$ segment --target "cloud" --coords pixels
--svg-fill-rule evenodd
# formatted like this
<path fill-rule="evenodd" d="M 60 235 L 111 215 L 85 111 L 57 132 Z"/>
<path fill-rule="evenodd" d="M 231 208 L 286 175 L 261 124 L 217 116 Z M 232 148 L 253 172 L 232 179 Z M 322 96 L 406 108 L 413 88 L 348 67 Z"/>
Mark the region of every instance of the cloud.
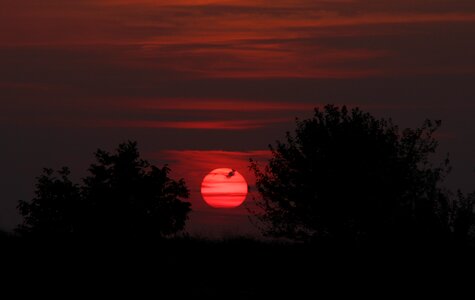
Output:
<path fill-rule="evenodd" d="M 248 112 L 246 111 L 289 111 L 310 110 L 314 108 L 315 104 L 296 102 L 275 102 L 253 101 L 242 99 L 192 99 L 188 98 L 166 99 L 159 99 L 139 100 L 134 102 L 134 107 L 141 107 L 145 109 L 168 110 L 219 111 Z"/>
<path fill-rule="evenodd" d="M 431 5 L 406 0 L 394 2 L 365 0 L 351 1 L 276 1 L 271 4 L 267 1 L 153 1 L 91 0 L 75 3 L 47 0 L 40 4 L 30 0 L 20 5 L 9 0 L 3 8 L 4 14 L 1 20 L 0 45 L 4 47 L 41 47 L 54 48 L 60 51 L 82 51 L 86 57 L 100 49 L 107 49 L 108 56 L 99 61 L 86 62 L 94 69 L 94 63 L 110 66 L 118 66 L 126 70 L 141 70 L 145 72 L 175 74 L 182 78 L 352 78 L 387 76 L 392 70 L 392 64 L 384 65 L 381 61 L 392 61 L 402 56 L 412 43 L 441 24 L 447 25 L 462 24 L 469 28 L 475 21 L 475 5 L 468 1 L 460 1 L 456 4 L 447 0 L 432 1 Z M 446 72 L 448 65 L 435 66 L 431 69 L 417 64 L 395 71 L 400 74 L 414 72 L 429 73 Z M 371 35 L 374 40 L 337 47 L 327 44 L 328 37 L 337 35 L 340 41 Z M 393 47 L 381 43 L 374 47 L 378 40 L 388 38 L 403 37 L 404 42 Z M 422 25 L 426 25 L 427 31 L 413 31 Z M 444 44 L 442 49 L 450 51 L 449 45 Z"/>
<path fill-rule="evenodd" d="M 252 120 L 221 120 L 199 121 L 159 121 L 137 120 L 126 120 L 112 121 L 104 120 L 95 122 L 94 126 L 103 127 L 101 126 L 120 128 L 170 128 L 177 129 L 200 130 L 249 130 L 263 127 L 270 124 L 288 122 L 292 119 L 288 118 L 286 119 L 274 119 Z"/>

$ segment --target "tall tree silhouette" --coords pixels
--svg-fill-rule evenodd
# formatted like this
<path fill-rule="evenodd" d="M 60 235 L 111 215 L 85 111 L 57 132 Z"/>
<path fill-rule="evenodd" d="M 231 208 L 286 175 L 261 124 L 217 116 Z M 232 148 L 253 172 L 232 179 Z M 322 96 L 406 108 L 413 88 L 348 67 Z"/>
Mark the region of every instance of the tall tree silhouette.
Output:
<path fill-rule="evenodd" d="M 118 145 L 116 153 L 112 154 L 99 149 L 95 154 L 97 162 L 91 165 L 89 169 L 90 175 L 84 179 L 81 186 L 75 184 L 68 178 L 69 170 L 65 167 L 59 172 L 60 178 L 55 177 L 52 170 L 46 169 L 44 174 L 38 178 L 36 189 L 36 197 L 30 202 L 20 201 L 18 207 L 24 218 L 24 223 L 19 228 L 19 232 L 34 234 L 56 234 L 71 233 L 108 236 L 141 235 L 154 234 L 158 236 L 166 236 L 184 229 L 187 216 L 190 211 L 190 203 L 182 201 L 189 197 L 189 191 L 183 179 L 176 181 L 168 177 L 170 170 L 167 166 L 159 168 L 140 158 L 136 142 L 129 142 Z"/>
<path fill-rule="evenodd" d="M 355 243 L 388 239 L 430 238 L 446 234 L 448 230 L 447 221 L 447 199 L 444 192 L 438 185 L 448 171 L 448 159 L 435 168 L 429 161 L 429 156 L 436 151 L 437 143 L 433 136 L 441 122 L 426 121 L 421 128 L 400 130 L 389 120 L 378 120 L 358 109 L 349 110 L 329 105 L 322 111 L 316 109 L 313 118 L 297 122 L 297 127 L 294 135 L 288 132 L 285 142 L 277 141 L 276 146 L 270 146 L 272 157 L 264 169 L 251 160 L 251 166 L 256 176 L 256 185 L 260 196 L 257 202 L 260 209 L 255 212 L 262 225 L 262 229 L 267 235 L 307 241 L 318 239 Z"/>

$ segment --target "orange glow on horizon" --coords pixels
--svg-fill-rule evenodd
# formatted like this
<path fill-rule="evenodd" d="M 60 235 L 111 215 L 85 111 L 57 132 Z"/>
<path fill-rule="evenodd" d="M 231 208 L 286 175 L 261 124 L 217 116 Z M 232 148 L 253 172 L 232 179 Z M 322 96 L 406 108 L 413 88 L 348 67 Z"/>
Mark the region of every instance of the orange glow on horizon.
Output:
<path fill-rule="evenodd" d="M 204 177 L 201 187 L 201 194 L 205 202 L 212 207 L 217 208 L 234 208 L 240 206 L 245 201 L 248 191 L 248 186 L 246 181 L 242 175 L 234 169 L 226 168 L 219 168 L 212 171 Z"/>

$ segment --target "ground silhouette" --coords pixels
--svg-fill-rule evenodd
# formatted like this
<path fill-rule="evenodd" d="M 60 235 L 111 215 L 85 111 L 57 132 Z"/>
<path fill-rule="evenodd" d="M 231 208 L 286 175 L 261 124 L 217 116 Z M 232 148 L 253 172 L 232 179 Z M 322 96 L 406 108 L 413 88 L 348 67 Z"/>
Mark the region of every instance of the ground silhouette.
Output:
<path fill-rule="evenodd" d="M 264 168 L 251 160 L 251 166 L 257 178 L 256 185 L 260 196 L 257 200 L 260 210 L 253 211 L 260 221 L 261 228 L 266 235 L 310 242 L 334 243 L 354 246 L 387 243 L 392 244 L 415 243 L 429 245 L 448 242 L 453 236 L 453 225 L 458 226 L 459 239 L 465 238 L 473 221 L 473 214 L 467 213 L 473 209 L 473 203 L 464 206 L 456 205 L 459 210 L 456 217 L 450 194 L 440 186 L 450 168 L 448 159 L 435 165 L 431 163 L 431 155 L 436 152 L 438 143 L 433 135 L 440 125 L 440 121 L 426 120 L 420 128 L 400 130 L 391 120 L 378 119 L 356 108 L 350 111 L 345 107 L 328 105 L 322 110 L 316 109 L 313 118 L 297 121 L 297 127 L 294 134 L 288 133 L 286 139 L 270 146 L 272 157 Z"/>
<path fill-rule="evenodd" d="M 73 235 L 77 236 L 126 237 L 149 236 L 153 238 L 168 236 L 184 229 L 191 204 L 182 200 L 189 198 L 189 191 L 183 179 L 176 181 L 169 177 L 169 166 L 159 168 L 140 158 L 136 142 L 128 142 L 119 145 L 114 155 L 99 149 L 95 154 L 96 162 L 89 167 L 89 174 L 80 185 L 71 182 L 69 169 L 64 167 L 55 174 L 52 169 L 45 169 L 43 174 L 37 178 L 35 197 L 30 201 L 20 201 L 18 208 L 25 221 L 16 230 L 23 235 L 43 236 Z"/>

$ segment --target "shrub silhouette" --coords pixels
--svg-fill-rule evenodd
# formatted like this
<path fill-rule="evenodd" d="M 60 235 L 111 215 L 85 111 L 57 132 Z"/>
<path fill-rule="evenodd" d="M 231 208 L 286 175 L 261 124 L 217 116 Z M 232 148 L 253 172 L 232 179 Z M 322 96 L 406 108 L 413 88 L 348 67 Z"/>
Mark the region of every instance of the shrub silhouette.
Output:
<path fill-rule="evenodd" d="M 285 142 L 277 141 L 276 146 L 270 146 L 272 157 L 263 169 L 251 159 L 251 166 L 256 176 L 256 184 L 260 197 L 256 199 L 259 209 L 253 212 L 260 221 L 262 231 L 267 235 L 305 241 L 327 240 L 355 244 L 374 241 L 417 240 L 439 238 L 448 234 L 447 197 L 443 190 L 438 186 L 448 171 L 448 159 L 436 168 L 429 161 L 429 156 L 436 151 L 437 143 L 433 136 L 441 121 L 426 121 L 421 128 L 400 130 L 389 120 L 378 120 L 356 108 L 350 111 L 345 107 L 328 106 L 322 111 L 316 109 L 313 118 L 297 122 L 297 127 L 294 135 L 288 133 Z"/>
<path fill-rule="evenodd" d="M 73 183 L 69 178 L 70 173 L 68 168 L 64 168 L 58 172 L 59 177 L 55 176 L 53 170 L 45 169 L 43 174 L 38 178 L 36 186 L 36 197 L 30 202 L 20 201 L 18 207 L 20 213 L 24 218 L 23 224 L 18 227 L 18 231 L 23 234 L 46 235 L 53 235 L 74 233 L 80 235 L 121 236 L 132 236 L 153 234 L 163 237 L 183 230 L 191 204 L 182 200 L 189 197 L 189 191 L 183 179 L 176 181 L 168 177 L 170 170 L 167 165 L 160 169 L 141 159 L 135 142 L 119 144 L 115 155 L 99 149 L 95 154 L 97 163 L 91 165 L 89 169 L 90 175 L 84 179 L 81 186 Z"/>

